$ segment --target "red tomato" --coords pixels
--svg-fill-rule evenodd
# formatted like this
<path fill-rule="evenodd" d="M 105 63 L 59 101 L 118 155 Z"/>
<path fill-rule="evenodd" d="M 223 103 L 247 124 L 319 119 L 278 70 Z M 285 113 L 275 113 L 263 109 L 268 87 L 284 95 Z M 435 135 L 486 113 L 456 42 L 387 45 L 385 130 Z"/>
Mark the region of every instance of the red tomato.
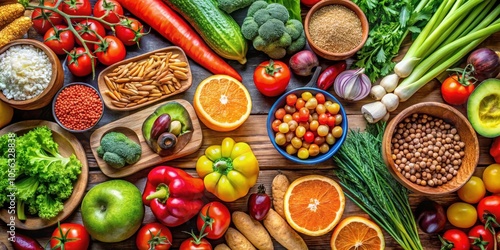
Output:
<path fill-rule="evenodd" d="M 222 237 L 228 228 L 230 224 L 231 220 L 231 215 L 227 207 L 222 203 L 217 201 L 213 201 L 206 204 L 202 208 L 198 216 L 197 221 L 197 227 L 201 232 L 205 223 L 206 225 L 203 232 L 207 234 L 206 237 L 210 239 L 218 239 Z"/>
<path fill-rule="evenodd" d="M 62 11 L 67 14 L 69 15 L 90 16 L 91 16 L 92 12 L 92 10 L 90 0 L 65 0 L 67 1 L 62 1 Z M 72 23 L 76 23 L 85 20 L 84 18 L 73 18 L 75 19 L 71 19 Z"/>
<path fill-rule="evenodd" d="M 54 231 L 50 240 L 51 249 L 55 249 L 76 250 L 88 249 L 90 240 L 90 236 L 83 225 L 75 223 L 63 223 L 58 226 Z"/>
<path fill-rule="evenodd" d="M 137 234 L 136 241 L 136 245 L 139 250 L 166 250 L 171 248 L 172 242 L 172 235 L 170 230 L 165 226 L 157 222 L 152 223 L 148 223 L 141 227 Z"/>
<path fill-rule="evenodd" d="M 484 225 L 477 225 L 470 229 L 470 230 L 468 234 L 472 248 L 470 249 L 476 249 L 493 250 L 494 244 L 494 238 L 492 233 L 487 229 L 486 229 Z"/>
<path fill-rule="evenodd" d="M 312 143 L 314 140 L 315 136 L 313 132 L 309 131 L 307 131 L 304 136 L 303 138 L 306 143 Z"/>
<path fill-rule="evenodd" d="M 441 86 L 441 93 L 444 100 L 446 102 L 453 105 L 461 105 L 465 103 L 470 95 L 474 89 L 474 84 L 470 81 L 465 80 L 467 79 L 460 78 L 456 75 L 452 75 L 443 82 Z"/>
<path fill-rule="evenodd" d="M 32 25 L 35 30 L 38 33 L 42 35 L 46 33 L 53 25 L 63 24 L 64 20 L 62 16 L 59 14 L 50 10 L 43 10 L 43 13 L 41 8 L 35 8 L 32 13 L 31 16 L 32 21 Z M 54 7 L 55 2 L 51 2 L 45 1 L 44 6 L 50 7 Z M 63 8 L 59 4 L 58 9 L 60 10 Z"/>
<path fill-rule="evenodd" d="M 286 96 L 286 101 L 287 105 L 292 106 L 294 106 L 297 100 L 297 96 L 294 94 L 290 94 Z"/>
<path fill-rule="evenodd" d="M 103 20 L 110 23 L 119 23 L 120 21 L 120 16 L 123 16 L 124 12 L 122 7 L 121 4 L 114 0 L 98 0 L 95 5 L 93 11 L 94 16 L 99 17 L 103 17 L 104 15 Z M 107 25 L 103 25 L 106 29 L 110 29 L 111 28 Z M 108 10 L 109 12 L 107 16 L 106 16 L 105 15 Z"/>
<path fill-rule="evenodd" d="M 93 72 L 92 71 L 92 67 L 93 65 L 95 68 L 97 62 L 92 53 L 90 54 L 93 58 L 93 64 L 92 66 L 92 61 L 91 57 L 87 54 L 85 53 L 85 49 L 82 47 L 78 47 L 71 50 L 71 51 L 68 55 L 67 60 L 67 64 L 70 71 L 73 75 L 82 77 L 88 75 Z"/>
<path fill-rule="evenodd" d="M 285 62 L 269 60 L 261 63 L 256 68 L 254 72 L 253 79 L 254 83 L 256 87 L 262 94 L 270 97 L 279 95 L 285 91 L 289 83 L 291 77 L 289 69 Z"/>
<path fill-rule="evenodd" d="M 440 249 L 461 250 L 469 250 L 470 248 L 470 243 L 468 237 L 466 233 L 458 229 L 449 229 L 443 234 L 442 239 L 442 248 Z M 449 246 L 447 247 L 445 249 L 445 246 Z M 449 245 L 452 244 L 451 246 Z"/>
<path fill-rule="evenodd" d="M 111 36 L 105 36 L 103 41 L 99 44 L 95 44 L 94 47 L 95 51 L 94 52 L 99 61 L 100 62 L 107 66 L 123 60 L 126 56 L 126 49 L 124 45 L 117 37 Z"/>
<path fill-rule="evenodd" d="M 308 108 L 303 107 L 299 109 L 299 117 L 300 121 L 304 122 L 309 120 L 310 113 Z"/>
<path fill-rule="evenodd" d="M 138 44 L 140 40 L 143 35 L 143 26 L 138 20 L 133 18 L 128 17 L 121 20 L 119 25 L 115 26 L 115 35 L 127 46 Z"/>
<path fill-rule="evenodd" d="M 192 237 L 190 237 L 182 242 L 179 248 L 179 250 L 211 250 L 213 249 L 210 243 L 204 238 L 201 239 L 197 241 Z"/>
<path fill-rule="evenodd" d="M 486 223 L 487 219 L 495 216 L 497 223 L 500 219 L 500 196 L 492 195 L 489 196 L 487 196 L 480 200 L 477 206 L 477 210 L 478 216 L 482 223 Z M 491 225 L 495 227 L 495 224 Z"/>
<path fill-rule="evenodd" d="M 319 2 L 321 0 L 301 0 L 300 2 L 304 5 L 310 7 L 311 7 L 315 4 Z"/>
<path fill-rule="evenodd" d="M 106 35 L 106 32 L 102 24 L 95 20 L 89 19 L 80 22 L 75 25 L 75 29 L 82 38 L 87 41 L 94 41 L 96 42 Z M 86 42 L 86 44 L 89 49 L 93 49 L 93 44 L 91 43 Z M 78 45 L 82 45 L 82 43 L 79 39 L 75 39 Z"/>
<path fill-rule="evenodd" d="M 65 54 L 74 48 L 74 36 L 72 32 L 66 29 L 69 27 L 62 25 L 56 25 L 47 31 L 44 36 L 44 43 L 54 51 L 58 55 L 63 55 Z"/>

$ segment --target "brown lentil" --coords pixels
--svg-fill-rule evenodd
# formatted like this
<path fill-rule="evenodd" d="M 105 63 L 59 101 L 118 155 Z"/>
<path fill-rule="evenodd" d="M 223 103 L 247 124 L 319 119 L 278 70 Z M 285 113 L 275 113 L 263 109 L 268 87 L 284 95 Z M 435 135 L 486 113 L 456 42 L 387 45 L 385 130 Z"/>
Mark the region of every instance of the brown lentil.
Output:
<path fill-rule="evenodd" d="M 103 112 L 102 105 L 102 101 L 95 89 L 84 85 L 80 85 L 72 85 L 67 87 L 60 92 L 55 102 L 54 109 L 55 115 L 62 125 L 68 129 L 75 130 L 85 130 L 95 125 L 100 118 Z"/>
<path fill-rule="evenodd" d="M 456 175 L 461 164 L 464 153 L 465 143 L 461 140 L 457 130 L 450 124 L 441 119 L 425 114 L 415 114 L 406 118 L 398 124 L 392 137 L 391 142 L 392 158 L 396 165 L 397 170 L 406 178 L 412 182 L 424 186 L 438 186 L 446 183 L 452 179 Z"/>
<path fill-rule="evenodd" d="M 362 31 L 361 22 L 358 16 L 351 10 L 344 6 L 335 4 L 333 5 L 328 5 L 320 8 L 312 15 L 309 24 L 309 31 L 312 42 L 321 49 L 336 53 L 340 53 L 350 51 L 360 44 L 362 40 Z"/>

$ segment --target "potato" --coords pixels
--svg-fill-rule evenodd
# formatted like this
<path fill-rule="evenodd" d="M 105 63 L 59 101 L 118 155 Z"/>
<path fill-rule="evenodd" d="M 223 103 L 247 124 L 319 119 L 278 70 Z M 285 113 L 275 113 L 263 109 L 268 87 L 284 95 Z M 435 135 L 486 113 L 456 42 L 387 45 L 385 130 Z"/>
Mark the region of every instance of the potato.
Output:
<path fill-rule="evenodd" d="M 217 244 L 219 245 L 215 246 L 214 250 L 230 250 L 232 249 L 228 247 L 225 243 L 220 243 L 222 244 Z"/>
<path fill-rule="evenodd" d="M 227 244 L 231 249 L 238 250 L 256 250 L 256 249 L 250 242 L 247 238 L 237 230 L 231 227 L 229 227 L 226 232 L 225 235 L 225 239 Z"/>
<path fill-rule="evenodd" d="M 280 216 L 277 212 L 272 209 L 270 209 L 267 215 L 263 221 L 264 226 L 272 237 L 280 244 L 287 249 L 300 250 L 307 250 L 308 248 L 305 242 L 301 237 L 295 230 L 291 228 L 284 218 Z"/>
<path fill-rule="evenodd" d="M 275 210 L 281 217 L 285 218 L 284 209 L 284 200 L 285 194 L 290 184 L 289 180 L 288 179 L 285 175 L 280 172 L 274 178 L 272 182 L 272 194 L 273 206 Z"/>
<path fill-rule="evenodd" d="M 237 229 L 258 249 L 263 250 L 270 250 L 274 249 L 273 243 L 271 237 L 262 224 L 258 221 L 252 218 L 247 214 L 243 212 L 239 211 L 235 211 L 232 215 L 232 221 Z"/>

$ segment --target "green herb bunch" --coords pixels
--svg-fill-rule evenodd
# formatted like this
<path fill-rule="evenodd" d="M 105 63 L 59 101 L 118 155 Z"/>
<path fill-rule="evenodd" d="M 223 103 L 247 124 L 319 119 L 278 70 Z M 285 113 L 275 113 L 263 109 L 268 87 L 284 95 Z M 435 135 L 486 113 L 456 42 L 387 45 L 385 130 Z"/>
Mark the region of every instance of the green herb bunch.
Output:
<path fill-rule="evenodd" d="M 412 34 L 412 38 L 416 38 L 422 29 L 427 23 L 439 6 L 442 0 L 405 0 L 401 1 L 387 0 L 353 0 L 363 11 L 366 15 L 369 23 L 370 30 L 368 38 L 364 46 L 357 54 L 357 60 L 354 65 L 359 68 L 364 68 L 371 81 L 375 82 L 380 78 L 389 74 L 393 70 L 395 63 L 392 59 L 397 56 L 401 46 L 408 34 Z"/>
<path fill-rule="evenodd" d="M 380 122 L 372 125 L 368 125 L 366 131 L 351 130 L 342 146 L 333 158 L 337 167 L 334 172 L 340 180 L 340 183 L 347 192 L 344 193 L 400 244 L 403 249 L 410 250 L 423 250 L 418 234 L 418 229 L 409 202 L 409 191 L 392 177 L 387 168 L 383 160 L 381 151 L 382 143 L 382 137 L 384 132 L 385 124 Z"/>

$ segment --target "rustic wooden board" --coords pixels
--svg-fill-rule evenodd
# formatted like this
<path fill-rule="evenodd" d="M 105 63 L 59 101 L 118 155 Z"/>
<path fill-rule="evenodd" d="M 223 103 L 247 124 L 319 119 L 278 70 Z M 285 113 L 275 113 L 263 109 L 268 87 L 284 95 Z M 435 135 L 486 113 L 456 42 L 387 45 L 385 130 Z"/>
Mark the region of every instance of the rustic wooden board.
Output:
<path fill-rule="evenodd" d="M 82 163 L 81 173 L 80 175 L 74 184 L 73 192 L 69 199 L 64 202 L 64 210 L 57 216 L 49 220 L 29 215 L 26 211 L 27 220 L 21 221 L 13 214 L 6 209 L 2 209 L 0 212 L 0 218 L 6 223 L 10 223 L 11 216 L 15 217 L 15 228 L 30 230 L 36 230 L 48 227 L 57 224 L 58 221 L 63 221 L 69 216 L 78 208 L 83 197 L 86 191 L 89 170 L 87 162 L 87 158 L 84 149 L 76 137 L 62 128 L 57 123 L 41 120 L 29 120 L 12 124 L 0 130 L 0 135 L 1 135 L 11 132 L 21 135 L 36 127 L 45 126 L 52 130 L 54 140 L 59 146 L 60 154 L 65 157 L 70 157 L 73 153 Z"/>
<path fill-rule="evenodd" d="M 165 99 L 171 96 L 179 94 L 185 91 L 191 87 L 192 83 L 192 76 L 191 71 L 188 60 L 184 52 L 180 47 L 174 46 L 170 46 L 168 47 L 156 50 L 137 56 L 127 59 L 112 65 L 106 68 L 99 74 L 98 79 L 98 88 L 103 98 L 104 103 L 109 109 L 117 111 L 130 111 L 135 110 L 139 108 L 147 106 Z M 188 74 L 187 72 L 188 79 L 181 82 L 181 88 L 178 90 L 169 94 L 165 94 L 158 98 L 131 107 L 127 107 L 121 108 L 114 105 L 110 102 L 113 100 L 109 95 L 105 94 L 105 91 L 110 91 L 105 82 L 104 76 L 112 72 L 116 68 L 121 65 L 126 65 L 131 62 L 137 62 L 142 60 L 147 59 L 152 55 L 156 53 L 167 53 L 169 52 L 180 55 L 177 58 L 183 62 L 188 62 L 187 70 L 188 68 Z"/>
<path fill-rule="evenodd" d="M 172 155 L 162 157 L 151 150 L 144 138 L 142 131 L 142 125 L 146 118 L 154 112 L 159 107 L 169 102 L 164 102 L 147 108 L 128 116 L 108 124 L 94 131 L 90 138 L 90 143 L 93 156 L 96 160 L 98 165 L 103 173 L 110 177 L 117 178 L 127 176 L 149 167 L 191 154 L 197 151 L 201 147 L 203 137 L 201 127 L 195 112 L 191 104 L 183 99 L 171 100 L 177 102 L 184 106 L 189 113 L 193 126 L 193 134 L 188 144 L 178 152 Z M 96 151 L 100 144 L 100 140 L 104 134 L 113 131 L 118 131 L 123 132 L 130 138 L 140 144 L 142 150 L 142 154 L 140 159 L 137 163 L 118 169 L 111 167 L 107 164 L 98 156 Z"/>

